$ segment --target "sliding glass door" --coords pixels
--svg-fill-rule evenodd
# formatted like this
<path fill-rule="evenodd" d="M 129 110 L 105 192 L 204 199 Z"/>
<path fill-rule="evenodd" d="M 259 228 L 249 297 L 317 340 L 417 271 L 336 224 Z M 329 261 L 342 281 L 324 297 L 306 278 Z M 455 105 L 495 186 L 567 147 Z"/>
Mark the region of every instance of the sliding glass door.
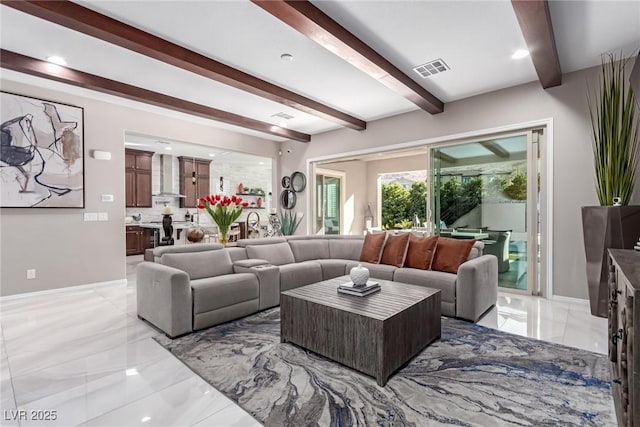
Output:
<path fill-rule="evenodd" d="M 537 294 L 542 290 L 539 275 L 539 163 L 540 156 L 539 143 L 541 131 L 534 130 L 490 139 L 443 145 L 430 149 L 430 184 L 429 188 L 434 231 L 444 236 L 459 238 L 477 238 L 485 243 L 484 253 L 494 255 L 498 258 L 499 287 L 517 292 Z"/>
<path fill-rule="evenodd" d="M 326 171 L 317 170 L 315 177 L 316 188 L 315 195 L 315 223 L 314 225 L 316 234 L 341 234 L 342 224 L 342 192 L 343 188 L 342 177 L 343 176 Z"/>

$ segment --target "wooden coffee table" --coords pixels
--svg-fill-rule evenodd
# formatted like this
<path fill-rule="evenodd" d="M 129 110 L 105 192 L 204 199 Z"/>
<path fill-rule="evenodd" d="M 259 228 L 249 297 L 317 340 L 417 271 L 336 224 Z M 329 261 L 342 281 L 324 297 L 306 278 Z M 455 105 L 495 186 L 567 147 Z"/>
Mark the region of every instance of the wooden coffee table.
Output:
<path fill-rule="evenodd" d="M 441 337 L 441 290 L 378 279 L 371 279 L 381 283 L 381 291 L 364 297 L 341 294 L 337 292 L 338 285 L 349 281 L 349 276 L 344 276 L 282 292 L 280 297 L 281 341 L 293 343 L 371 376 L 375 377 L 378 385 L 384 386 L 392 373 L 402 366 L 433 341 Z"/>

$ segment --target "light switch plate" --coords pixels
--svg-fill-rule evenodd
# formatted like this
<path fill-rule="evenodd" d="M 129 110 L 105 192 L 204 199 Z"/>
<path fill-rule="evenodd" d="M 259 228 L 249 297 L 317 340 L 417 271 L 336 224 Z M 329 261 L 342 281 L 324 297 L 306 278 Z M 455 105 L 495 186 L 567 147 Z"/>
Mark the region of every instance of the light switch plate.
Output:
<path fill-rule="evenodd" d="M 98 221 L 108 221 L 108 213 L 106 212 L 99 212 L 98 215 Z"/>
<path fill-rule="evenodd" d="M 101 197 L 101 201 L 104 202 L 113 202 L 114 200 L 114 196 L 111 194 L 102 194 Z"/>
<path fill-rule="evenodd" d="M 96 213 L 84 213 L 84 221 L 97 221 L 98 219 L 98 214 Z"/>

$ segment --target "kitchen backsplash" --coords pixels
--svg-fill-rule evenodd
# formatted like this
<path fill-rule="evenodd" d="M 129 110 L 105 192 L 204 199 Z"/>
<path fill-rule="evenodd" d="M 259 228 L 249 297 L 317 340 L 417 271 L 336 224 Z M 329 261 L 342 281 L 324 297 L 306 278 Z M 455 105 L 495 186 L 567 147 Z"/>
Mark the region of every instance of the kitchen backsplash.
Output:
<path fill-rule="evenodd" d="M 237 221 L 245 221 L 248 213 L 254 211 L 259 214 L 261 221 L 267 221 L 272 206 L 276 206 L 275 201 L 268 195 L 272 190 L 272 169 L 270 165 L 263 165 L 225 164 L 221 161 L 214 159 L 210 166 L 210 190 L 211 194 L 235 195 L 241 182 L 245 188 L 259 188 L 264 190 L 265 194 L 262 205 L 264 209 L 251 210 L 246 209 Z M 141 222 L 158 221 L 162 219 L 162 211 L 165 206 L 170 206 L 173 212 L 172 221 L 184 221 L 186 213 L 194 214 L 199 209 L 191 208 L 179 208 L 179 198 L 153 196 L 153 208 L 126 208 L 126 216 L 131 217 L 138 214 L 142 215 Z M 157 153 L 153 155 L 152 162 L 152 194 L 157 194 L 161 191 L 160 162 L 160 157 Z M 177 157 L 173 157 L 173 175 L 172 180 L 176 193 L 179 189 L 179 163 Z M 212 223 L 205 211 L 200 211 L 200 223 L 204 225 Z M 257 196 L 245 196 L 245 202 L 256 202 Z M 223 190 L 220 192 L 220 177 L 223 177 Z"/>

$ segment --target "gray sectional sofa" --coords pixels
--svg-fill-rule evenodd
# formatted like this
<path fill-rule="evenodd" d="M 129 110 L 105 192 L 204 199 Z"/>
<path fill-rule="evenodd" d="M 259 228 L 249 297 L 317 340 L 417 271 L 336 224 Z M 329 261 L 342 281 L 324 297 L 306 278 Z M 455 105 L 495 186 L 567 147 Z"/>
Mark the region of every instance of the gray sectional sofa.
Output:
<path fill-rule="evenodd" d="M 249 239 L 240 240 L 237 247 L 224 248 L 216 244 L 199 244 L 156 248 L 153 252 L 154 262 L 142 262 L 137 269 L 138 315 L 173 337 L 222 323 L 279 305 L 279 295 L 281 291 L 349 274 L 350 270 L 358 264 L 364 240 L 362 236 L 292 236 L 277 238 Z M 442 290 L 442 315 L 476 321 L 496 303 L 498 269 L 496 256 L 482 254 L 483 242 L 476 242 L 466 262 L 461 265 L 457 274 L 369 263 L 361 263 L 370 270 L 371 277 L 430 287 Z"/>

